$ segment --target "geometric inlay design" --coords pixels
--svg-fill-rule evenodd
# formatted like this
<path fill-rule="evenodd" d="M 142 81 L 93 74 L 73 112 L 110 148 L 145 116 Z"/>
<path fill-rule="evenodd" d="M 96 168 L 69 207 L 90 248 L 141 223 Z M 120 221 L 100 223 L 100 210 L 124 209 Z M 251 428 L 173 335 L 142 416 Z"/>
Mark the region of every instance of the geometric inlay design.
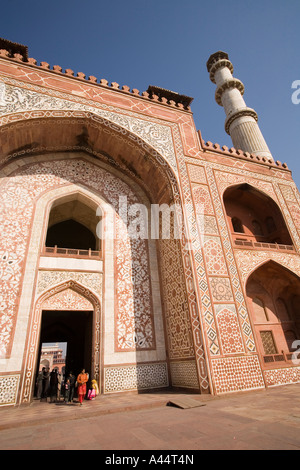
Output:
<path fill-rule="evenodd" d="M 277 354 L 277 350 L 274 341 L 272 331 L 261 331 L 260 334 L 264 350 L 264 353 L 267 355 Z"/>
<path fill-rule="evenodd" d="M 300 381 L 300 367 L 294 367 L 290 368 L 283 368 L 267 370 L 264 371 L 264 375 L 266 380 L 267 386 L 271 387 L 272 386 L 284 385 L 288 384 L 299 383 Z"/>
<path fill-rule="evenodd" d="M 239 279 L 238 272 L 234 257 L 232 248 L 221 198 L 222 191 L 230 184 L 225 171 L 215 173 L 211 168 L 207 167 L 206 170 L 214 204 L 224 251 L 224 257 L 228 266 L 228 270 L 231 278 L 233 292 L 242 332 L 244 336 L 244 340 L 249 352 L 255 352 L 255 344 L 245 301 Z M 216 175 L 219 187 L 219 191 L 215 180 Z M 266 185 L 270 190 L 271 192 L 272 185 Z M 230 180 L 232 185 L 235 182 Z"/>
<path fill-rule="evenodd" d="M 168 386 L 167 363 L 152 363 L 152 364 L 115 366 L 105 368 L 104 375 L 104 393 L 120 392 L 122 391 L 139 390 L 155 388 Z"/>
<path fill-rule="evenodd" d="M 212 367 L 216 389 L 216 392 L 220 394 L 245 390 L 249 390 L 261 388 L 264 388 L 264 382 L 258 357 L 253 355 L 251 356 L 230 357 L 217 359 L 212 359 Z"/>
<path fill-rule="evenodd" d="M 0 376 L 0 406 L 3 405 L 15 404 L 16 402 L 16 398 L 18 389 L 19 379 L 19 375 L 9 375 L 5 376 Z"/>
<path fill-rule="evenodd" d="M 229 278 L 212 277 L 209 279 L 210 283 L 213 300 L 216 302 L 225 302 L 232 301 L 234 300 Z"/>
<path fill-rule="evenodd" d="M 204 237 L 204 248 L 205 258 L 208 274 L 213 275 L 227 275 L 227 269 L 222 248 L 221 243 L 219 237 Z"/>
<path fill-rule="evenodd" d="M 204 214 L 213 215 L 214 213 L 213 206 L 211 200 L 210 194 L 207 186 L 203 185 L 193 185 L 192 190 L 194 200 L 195 204 L 199 207 L 198 211 L 204 213 Z"/>
<path fill-rule="evenodd" d="M 183 361 L 179 362 L 171 362 L 170 367 L 172 386 L 177 387 L 191 388 L 198 389 L 199 387 L 196 365 L 195 361 Z"/>
<path fill-rule="evenodd" d="M 187 167 L 188 167 L 188 171 L 191 181 L 197 183 L 202 183 L 207 184 L 205 173 L 205 169 L 202 167 L 201 166 L 188 164 Z"/>
<path fill-rule="evenodd" d="M 224 355 L 225 354 L 231 354 L 240 353 L 244 352 L 244 349 L 238 320 L 235 306 L 232 304 L 225 305 L 219 304 L 215 304 L 215 308 L 220 337 Z"/>
<path fill-rule="evenodd" d="M 177 240 L 169 239 L 171 240 L 160 240 L 159 249 L 162 271 L 161 279 L 162 285 L 162 290 L 164 299 L 166 328 L 169 355 L 170 359 L 181 359 L 194 357 L 195 353 L 193 343 L 191 324 L 189 316 L 189 312 L 182 261 L 180 253 L 180 246 Z"/>

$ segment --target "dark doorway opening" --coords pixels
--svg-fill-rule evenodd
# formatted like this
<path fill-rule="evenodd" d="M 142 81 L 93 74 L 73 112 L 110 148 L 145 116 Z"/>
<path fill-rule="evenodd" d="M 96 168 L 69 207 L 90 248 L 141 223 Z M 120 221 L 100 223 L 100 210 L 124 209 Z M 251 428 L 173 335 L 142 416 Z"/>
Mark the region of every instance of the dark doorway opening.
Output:
<path fill-rule="evenodd" d="M 67 350 L 65 364 L 65 373 L 66 377 L 71 371 L 76 377 L 83 368 L 88 372 L 91 379 L 92 369 L 93 339 L 93 311 L 72 311 L 46 310 L 42 312 L 41 329 L 41 333 L 39 349 L 39 355 L 37 363 L 37 375 L 41 356 L 42 343 L 67 343 Z"/>
<path fill-rule="evenodd" d="M 98 207 L 93 203 L 91 207 L 89 199 L 75 193 L 74 195 L 56 200 L 53 205 L 49 215 L 48 227 L 46 241 L 46 246 L 82 250 L 88 250 L 99 251 L 101 248 L 101 238 L 98 233 L 101 217 L 98 213 Z"/>
<path fill-rule="evenodd" d="M 77 249 L 83 249 L 87 250 L 89 249 L 96 250 L 96 239 L 92 232 L 87 228 L 83 225 L 75 220 L 70 219 L 56 224 L 52 226 L 48 229 L 46 241 L 46 247 L 53 247 L 56 245 L 59 247 Z"/>

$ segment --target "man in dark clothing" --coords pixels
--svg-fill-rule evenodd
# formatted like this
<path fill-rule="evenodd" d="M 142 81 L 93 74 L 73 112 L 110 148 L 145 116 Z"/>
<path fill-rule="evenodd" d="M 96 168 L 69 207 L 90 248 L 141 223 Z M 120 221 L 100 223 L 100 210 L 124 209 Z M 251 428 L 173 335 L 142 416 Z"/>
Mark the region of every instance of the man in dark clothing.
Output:
<path fill-rule="evenodd" d="M 43 387 L 42 398 L 46 398 L 47 399 L 49 388 L 49 375 L 50 377 L 49 369 L 47 368 L 43 368 Z"/>
<path fill-rule="evenodd" d="M 43 372 L 45 368 L 43 366 L 43 368 L 40 372 L 39 370 L 36 383 L 37 391 L 37 398 L 40 399 L 41 399 L 43 390 Z"/>
<path fill-rule="evenodd" d="M 69 402 L 73 401 L 75 392 L 75 386 L 76 378 L 73 374 L 71 371 L 68 377 L 70 386 Z"/>
<path fill-rule="evenodd" d="M 58 374 L 56 369 L 53 369 L 50 375 L 50 402 L 55 402 L 57 397 L 58 379 Z"/>

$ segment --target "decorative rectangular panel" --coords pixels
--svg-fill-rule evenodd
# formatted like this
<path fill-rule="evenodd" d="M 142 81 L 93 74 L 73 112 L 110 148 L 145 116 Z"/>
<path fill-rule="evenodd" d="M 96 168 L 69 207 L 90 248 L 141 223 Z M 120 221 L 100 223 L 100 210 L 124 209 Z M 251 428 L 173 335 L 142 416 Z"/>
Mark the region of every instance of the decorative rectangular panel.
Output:
<path fill-rule="evenodd" d="M 246 356 L 222 358 L 212 360 L 212 367 L 215 386 L 217 394 L 227 393 L 261 388 L 265 387 L 258 356 L 253 355 L 251 356 Z"/>
<path fill-rule="evenodd" d="M 9 375 L 5 376 L 0 376 L 0 406 L 3 405 L 14 405 L 16 402 L 17 393 L 18 389 L 19 381 L 19 375 Z"/>
<path fill-rule="evenodd" d="M 277 350 L 274 342 L 273 335 L 271 331 L 261 331 L 260 334 L 264 349 L 264 351 L 266 355 L 271 354 L 276 354 L 277 352 Z"/>
<path fill-rule="evenodd" d="M 196 365 L 195 361 L 182 361 L 178 362 L 174 362 L 170 363 L 170 367 L 171 375 L 172 386 L 177 387 L 191 388 L 195 389 L 199 389 L 199 385 L 197 373 Z"/>
<path fill-rule="evenodd" d="M 281 385 L 291 384 L 300 382 L 300 367 L 292 367 L 288 368 L 284 368 L 274 369 L 264 371 L 264 375 L 266 380 L 266 385 L 269 387 Z"/>
<path fill-rule="evenodd" d="M 139 390 L 164 387 L 168 386 L 167 363 L 151 363 L 151 364 L 115 366 L 105 368 L 104 377 L 104 393 L 120 392 L 122 391 Z"/>

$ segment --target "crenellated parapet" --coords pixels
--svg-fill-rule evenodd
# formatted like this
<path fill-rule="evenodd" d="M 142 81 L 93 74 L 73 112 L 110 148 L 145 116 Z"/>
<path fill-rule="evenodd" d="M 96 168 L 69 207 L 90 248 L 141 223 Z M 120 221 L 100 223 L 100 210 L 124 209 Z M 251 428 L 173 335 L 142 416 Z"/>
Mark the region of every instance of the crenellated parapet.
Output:
<path fill-rule="evenodd" d="M 64 70 L 61 66 L 57 65 L 52 66 L 52 68 L 48 62 L 42 61 L 39 65 L 36 59 L 28 57 L 27 47 L 16 43 L 10 43 L 12 42 L 0 38 L 0 58 L 4 58 L 17 63 L 21 63 L 32 68 L 36 68 L 40 70 L 45 70 L 54 74 L 66 76 L 75 80 L 87 82 L 90 84 L 120 92 L 120 93 L 135 96 L 145 100 L 149 100 L 172 108 L 176 108 L 184 111 L 191 112 L 190 104 L 193 100 L 193 98 L 162 88 L 155 86 L 149 86 L 147 90 L 142 92 L 135 88 L 132 89 L 126 85 L 121 86 L 119 83 L 115 82 L 110 83 L 105 79 L 98 80 L 96 76 L 90 76 L 86 77 L 85 73 L 79 72 L 76 75 L 73 70 L 68 68 Z"/>
<path fill-rule="evenodd" d="M 200 131 L 198 131 L 199 138 L 201 143 L 202 150 L 220 154 L 226 156 L 235 157 L 244 160 L 265 165 L 269 168 L 274 168 L 286 170 L 290 171 L 287 164 L 279 161 L 280 160 L 274 161 L 273 159 L 262 156 L 257 155 L 243 150 L 232 147 L 230 148 L 225 145 L 221 146 L 217 143 L 212 143 L 211 141 L 207 141 L 203 140 L 202 136 Z"/>

